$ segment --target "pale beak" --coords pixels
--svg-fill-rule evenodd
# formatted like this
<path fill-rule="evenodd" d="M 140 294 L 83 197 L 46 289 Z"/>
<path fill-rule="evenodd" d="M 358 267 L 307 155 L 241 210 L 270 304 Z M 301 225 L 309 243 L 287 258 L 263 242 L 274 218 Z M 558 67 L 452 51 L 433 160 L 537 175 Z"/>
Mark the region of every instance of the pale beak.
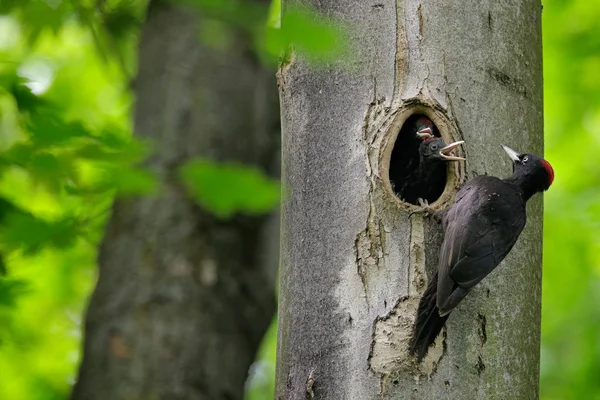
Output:
<path fill-rule="evenodd" d="M 519 153 L 505 145 L 501 144 L 502 149 L 503 149 L 514 162 L 520 162 L 520 160 Z"/>
<path fill-rule="evenodd" d="M 450 152 L 460 145 L 461 145 L 465 142 L 463 141 L 459 141 L 449 144 L 441 149 L 439 153 L 442 158 L 447 161 L 458 161 L 465 160 L 465 158 L 449 154 Z"/>
<path fill-rule="evenodd" d="M 426 127 L 419 130 L 418 130 L 416 134 L 418 138 L 423 139 L 430 138 L 428 137 L 433 137 L 433 132 L 431 128 L 430 127 Z"/>

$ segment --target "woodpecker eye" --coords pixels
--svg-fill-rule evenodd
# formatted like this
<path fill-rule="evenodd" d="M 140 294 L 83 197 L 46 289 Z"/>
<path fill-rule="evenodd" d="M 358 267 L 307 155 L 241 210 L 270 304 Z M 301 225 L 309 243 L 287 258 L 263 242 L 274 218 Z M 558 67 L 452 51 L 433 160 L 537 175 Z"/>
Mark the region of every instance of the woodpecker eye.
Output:
<path fill-rule="evenodd" d="M 528 155 L 527 157 L 526 155 L 524 158 L 523 156 L 522 163 L 523 164 L 525 164 L 529 159 Z"/>
<path fill-rule="evenodd" d="M 431 150 L 436 151 L 438 149 L 438 145 L 436 144 L 432 144 L 431 146 Z"/>

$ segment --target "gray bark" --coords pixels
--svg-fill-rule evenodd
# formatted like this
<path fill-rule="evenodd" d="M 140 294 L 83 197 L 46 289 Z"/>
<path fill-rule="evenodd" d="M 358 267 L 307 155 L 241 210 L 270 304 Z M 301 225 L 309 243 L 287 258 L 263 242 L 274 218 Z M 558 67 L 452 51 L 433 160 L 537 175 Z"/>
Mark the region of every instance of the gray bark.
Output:
<path fill-rule="evenodd" d="M 475 1 L 309 0 L 322 14 L 340 19 L 351 27 L 352 58 L 319 68 L 307 64 L 297 53 L 279 71 L 283 142 L 283 165 L 282 246 L 276 399 L 534 399 L 538 397 L 541 283 L 542 221 L 542 197 L 538 195 L 528 203 L 528 224 L 508 258 L 469 295 L 449 317 L 444 334 L 420 366 L 407 357 L 407 342 L 420 295 L 436 267 L 442 228 L 429 217 L 408 213 L 418 207 L 402 203 L 392 194 L 387 175 L 390 151 L 401 122 L 413 111 L 422 111 L 431 116 L 447 139 L 464 139 L 467 162 L 451 167 L 445 194 L 432 205 L 437 209 L 448 207 L 461 183 L 479 173 L 506 177 L 512 172 L 510 161 L 501 151 L 500 144 L 539 154 L 543 153 L 541 6 L 536 0 Z M 297 0 L 284 0 L 284 12 Z"/>
<path fill-rule="evenodd" d="M 146 164 L 159 177 L 162 187 L 158 196 L 116 201 L 99 254 L 99 278 L 87 312 L 83 361 L 71 398 L 80 400 L 97 399 L 242 399 L 249 366 L 275 311 L 275 279 L 278 262 L 278 217 L 237 217 L 227 221 L 220 220 L 195 205 L 178 178 L 178 169 L 191 158 L 200 156 L 219 161 L 236 161 L 259 166 L 275 177 L 279 172 L 279 118 L 275 73 L 260 64 L 253 54 L 251 41 L 246 33 L 224 25 L 227 47 L 215 48 L 210 38 L 202 41 L 198 29 L 206 22 L 191 9 L 166 3 L 152 4 L 142 33 L 139 54 L 139 71 L 136 83 L 135 131 L 151 142 L 156 150 Z"/>

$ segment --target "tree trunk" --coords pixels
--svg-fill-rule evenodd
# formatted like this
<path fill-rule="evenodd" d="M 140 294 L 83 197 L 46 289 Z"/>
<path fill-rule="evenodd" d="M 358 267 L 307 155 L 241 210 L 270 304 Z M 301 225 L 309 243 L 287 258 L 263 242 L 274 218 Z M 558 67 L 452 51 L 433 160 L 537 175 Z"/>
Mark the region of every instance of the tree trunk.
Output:
<path fill-rule="evenodd" d="M 409 213 L 419 207 L 401 202 L 392 192 L 388 176 L 391 150 L 401 124 L 412 112 L 430 115 L 447 140 L 464 139 L 467 162 L 449 168 L 447 190 L 432 206 L 438 210 L 449 206 L 462 182 L 478 174 L 511 175 L 511 164 L 500 148 L 501 142 L 522 151 L 543 153 L 541 10 L 539 1 L 477 1 L 449 0 L 444 2 L 339 0 L 310 2 L 323 14 L 343 20 L 351 29 L 352 58 L 320 68 L 310 65 L 297 53 L 279 71 L 283 140 L 283 165 L 282 246 L 276 399 L 533 399 L 538 397 L 542 239 L 542 198 L 537 195 L 528 205 L 529 221 L 516 246 L 499 268 L 478 285 L 450 316 L 444 333 L 420 366 L 407 356 L 407 343 L 419 298 L 436 268 L 442 228 L 428 216 Z M 285 0 L 284 13 L 299 0 Z"/>
<path fill-rule="evenodd" d="M 225 47 L 216 47 L 210 38 L 203 41 L 198 32 L 206 22 L 192 9 L 163 2 L 151 5 L 141 38 L 138 75 L 135 86 L 137 95 L 135 129 L 141 136 L 150 140 L 156 151 L 146 164 L 160 177 L 162 188 L 157 197 L 116 201 L 99 254 L 99 278 L 87 312 L 83 361 L 71 398 L 80 400 L 97 399 L 242 399 L 249 366 L 275 311 L 275 280 L 278 262 L 278 217 L 237 217 L 224 222 L 196 206 L 183 188 L 177 175 L 179 167 L 191 158 L 200 156 L 219 161 L 236 161 L 259 166 L 277 177 L 279 169 L 279 117 L 274 72 L 260 65 L 253 53 L 247 34 L 223 24 L 221 34 L 228 38 Z"/>

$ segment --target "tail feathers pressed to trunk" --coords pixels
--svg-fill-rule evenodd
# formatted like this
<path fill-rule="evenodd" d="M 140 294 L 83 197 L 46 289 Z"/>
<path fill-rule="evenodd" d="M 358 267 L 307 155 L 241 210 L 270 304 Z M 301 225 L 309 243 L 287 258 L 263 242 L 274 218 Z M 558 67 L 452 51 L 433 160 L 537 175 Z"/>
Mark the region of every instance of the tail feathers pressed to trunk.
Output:
<path fill-rule="evenodd" d="M 415 322 L 413 328 L 412 336 L 409 342 L 409 352 L 416 357 L 419 362 L 421 361 L 441 331 L 449 315 L 440 316 L 436 302 L 437 284 L 438 277 L 437 272 L 431 280 L 420 301 Z"/>

